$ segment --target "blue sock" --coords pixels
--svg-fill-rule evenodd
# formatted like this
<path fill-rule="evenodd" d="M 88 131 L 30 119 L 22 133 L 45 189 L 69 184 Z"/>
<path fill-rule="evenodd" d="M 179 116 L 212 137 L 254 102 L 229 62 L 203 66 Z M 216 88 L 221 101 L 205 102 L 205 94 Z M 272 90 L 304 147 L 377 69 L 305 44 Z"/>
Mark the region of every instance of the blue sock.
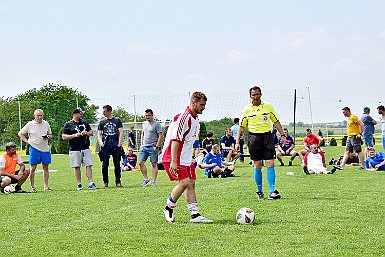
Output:
<path fill-rule="evenodd" d="M 276 176 L 274 167 L 268 167 L 267 170 L 267 181 L 268 179 L 270 193 L 272 193 L 275 189 L 275 178 Z"/>
<path fill-rule="evenodd" d="M 262 172 L 261 168 L 254 168 L 254 178 L 256 185 L 258 189 L 258 191 L 261 191 L 262 193 Z"/>
<path fill-rule="evenodd" d="M 175 203 L 177 203 L 172 199 L 171 195 L 169 198 L 170 202 Z"/>

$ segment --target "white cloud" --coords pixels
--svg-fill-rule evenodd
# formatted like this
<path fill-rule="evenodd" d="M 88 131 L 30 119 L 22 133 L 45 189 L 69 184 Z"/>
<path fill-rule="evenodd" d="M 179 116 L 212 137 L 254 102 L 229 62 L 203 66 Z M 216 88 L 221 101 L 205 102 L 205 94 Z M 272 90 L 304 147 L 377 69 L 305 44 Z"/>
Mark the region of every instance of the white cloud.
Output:
<path fill-rule="evenodd" d="M 342 59 L 336 62 L 333 66 L 334 70 L 341 72 L 360 72 L 366 70 L 368 67 L 367 63 L 362 61 L 362 60 L 353 59 L 349 59 L 345 58 L 347 59 Z"/>
<path fill-rule="evenodd" d="M 227 59 L 228 63 L 233 64 L 242 62 L 251 58 L 253 56 L 250 54 L 245 52 L 234 50 L 232 50 L 228 52 L 228 57 Z"/>
<path fill-rule="evenodd" d="M 184 80 L 191 81 L 195 81 L 203 78 L 203 75 L 199 73 L 190 73 L 183 77 Z"/>
<path fill-rule="evenodd" d="M 385 30 L 382 31 L 377 33 L 377 37 L 381 39 L 385 39 Z"/>
<path fill-rule="evenodd" d="M 324 37 L 326 31 L 322 28 L 317 28 L 319 29 L 314 29 L 307 32 L 296 32 L 285 34 L 276 34 L 271 41 L 271 49 L 275 52 L 298 52 L 304 49 L 312 46 L 313 44 L 318 43 L 320 39 Z"/>
<path fill-rule="evenodd" d="M 168 47 L 164 47 L 151 44 L 147 44 L 149 45 L 131 45 L 126 48 L 126 53 L 129 55 L 163 55 L 167 54 L 172 55 L 176 55 L 180 54 L 184 52 L 184 49 L 178 48 Z"/>

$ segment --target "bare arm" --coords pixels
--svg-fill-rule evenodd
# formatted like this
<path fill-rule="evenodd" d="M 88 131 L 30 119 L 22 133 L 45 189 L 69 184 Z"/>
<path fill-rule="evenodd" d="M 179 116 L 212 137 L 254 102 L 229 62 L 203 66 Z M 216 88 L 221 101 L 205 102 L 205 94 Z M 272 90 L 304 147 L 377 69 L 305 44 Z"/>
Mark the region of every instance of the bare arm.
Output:
<path fill-rule="evenodd" d="M 100 147 L 104 147 L 104 144 L 102 140 L 102 132 L 100 129 L 98 132 L 98 143 Z"/>
<path fill-rule="evenodd" d="M 274 126 L 282 136 L 283 133 L 283 130 L 280 122 L 277 120 L 274 124 Z"/>
<path fill-rule="evenodd" d="M 118 129 L 119 135 L 118 147 L 121 147 L 122 146 L 123 138 L 123 128 L 120 128 Z"/>
<path fill-rule="evenodd" d="M 176 175 L 177 167 L 178 163 L 177 162 L 177 156 L 180 145 L 180 142 L 178 141 L 172 141 L 171 144 L 171 158 L 172 158 L 170 166 L 170 170 L 169 170 L 171 174 Z"/>
<path fill-rule="evenodd" d="M 26 143 L 27 144 L 28 144 L 28 140 L 20 130 L 18 133 L 18 135 L 22 141 Z"/>

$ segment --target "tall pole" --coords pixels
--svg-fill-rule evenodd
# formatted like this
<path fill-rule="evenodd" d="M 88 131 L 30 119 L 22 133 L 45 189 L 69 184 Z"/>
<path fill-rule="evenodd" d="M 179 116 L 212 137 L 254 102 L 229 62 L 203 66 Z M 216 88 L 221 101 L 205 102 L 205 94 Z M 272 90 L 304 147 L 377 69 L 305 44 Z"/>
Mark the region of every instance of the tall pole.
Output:
<path fill-rule="evenodd" d="M 133 99 L 134 113 L 134 122 L 138 121 L 137 120 L 137 116 L 136 105 L 135 95 L 133 95 Z"/>
<path fill-rule="evenodd" d="M 312 132 L 314 127 L 313 121 L 312 112 L 311 98 L 310 95 L 310 87 L 306 87 L 308 92 L 308 96 L 309 104 L 310 112 L 311 124 Z"/>
<path fill-rule="evenodd" d="M 294 139 L 294 143 L 295 145 L 296 137 L 296 100 L 297 98 L 296 93 L 296 89 L 294 89 L 294 107 L 293 118 L 294 126 L 293 131 L 294 135 L 293 133 Z"/>
<path fill-rule="evenodd" d="M 19 129 L 20 131 L 22 127 L 21 126 L 21 114 L 20 101 L 18 101 L 18 111 L 19 125 Z M 20 139 L 20 152 L 22 156 L 22 142 L 23 142 L 21 138 Z"/>
<path fill-rule="evenodd" d="M 76 96 L 76 106 L 77 110 L 79 107 L 78 100 L 78 96 Z"/>

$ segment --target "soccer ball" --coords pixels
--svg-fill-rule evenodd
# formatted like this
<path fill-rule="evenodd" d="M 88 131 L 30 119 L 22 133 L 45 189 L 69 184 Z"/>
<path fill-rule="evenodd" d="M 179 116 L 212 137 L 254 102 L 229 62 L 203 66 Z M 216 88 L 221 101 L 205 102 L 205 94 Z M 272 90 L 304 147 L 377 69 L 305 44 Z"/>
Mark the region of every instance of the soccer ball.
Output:
<path fill-rule="evenodd" d="M 8 194 L 11 193 L 15 192 L 15 188 L 11 185 L 7 185 L 9 186 L 4 187 L 4 193 Z"/>
<path fill-rule="evenodd" d="M 237 223 L 242 224 L 251 224 L 253 223 L 255 218 L 255 214 L 253 210 L 249 208 L 244 207 L 244 208 L 239 209 L 236 215 L 236 219 Z"/>

